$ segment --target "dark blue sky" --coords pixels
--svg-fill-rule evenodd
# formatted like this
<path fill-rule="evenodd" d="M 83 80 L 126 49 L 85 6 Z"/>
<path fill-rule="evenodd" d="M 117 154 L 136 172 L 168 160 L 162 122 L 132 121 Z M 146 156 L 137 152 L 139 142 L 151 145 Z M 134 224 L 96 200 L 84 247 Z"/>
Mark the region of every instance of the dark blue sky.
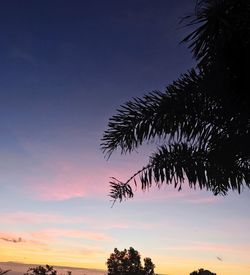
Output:
<path fill-rule="evenodd" d="M 79 1 L 18 1 L 1 2 L 0 21 L 1 34 L 0 53 L 0 131 L 0 151 L 4 164 L 2 168 L 2 182 L 9 182 L 13 175 L 21 179 L 28 173 L 37 174 L 44 173 L 39 164 L 49 154 L 67 156 L 77 162 L 80 167 L 86 165 L 87 160 L 93 158 L 102 166 L 104 160 L 100 148 L 100 140 L 110 117 L 121 104 L 135 96 L 140 96 L 155 89 L 162 89 L 192 66 L 193 60 L 186 46 L 179 43 L 188 30 L 179 24 L 181 18 L 193 11 L 195 1 L 138 0 L 122 1 Z M 17 169 L 13 174 L 12 164 Z M 6 154 L 9 163 L 4 161 Z M 32 170 L 33 164 L 38 166 Z"/>
<path fill-rule="evenodd" d="M 116 1 L 28 1 L 5 1 L 1 3 L 0 27 L 1 31 L 1 67 L 0 71 L 1 79 L 0 87 L 1 91 L 1 120 L 5 120 L 11 124 L 16 123 L 21 124 L 25 128 L 39 124 L 40 129 L 62 123 L 77 124 L 96 119 L 96 123 L 103 123 L 103 117 L 108 118 L 120 104 L 134 96 L 143 94 L 154 89 L 161 89 L 187 69 L 191 67 L 191 56 L 185 45 L 178 45 L 186 30 L 178 25 L 180 17 L 193 10 L 194 1 L 150 1 L 146 0 Z"/>

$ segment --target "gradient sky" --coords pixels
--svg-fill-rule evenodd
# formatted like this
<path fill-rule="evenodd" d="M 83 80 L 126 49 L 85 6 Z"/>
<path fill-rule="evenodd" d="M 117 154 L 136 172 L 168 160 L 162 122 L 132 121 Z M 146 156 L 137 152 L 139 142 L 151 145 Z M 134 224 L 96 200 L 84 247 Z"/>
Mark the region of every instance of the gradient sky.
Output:
<path fill-rule="evenodd" d="M 153 90 L 161 90 L 192 66 L 194 62 L 186 46 L 178 43 L 188 31 L 179 24 L 180 18 L 193 10 L 196 0 L 113 0 L 70 1 L 60 0 L 18 0 L 5 0 L 0 3 L 0 27 L 1 31 L 0 56 L 0 227 L 0 261 L 11 261 L 27 263 L 62 265 L 85 267 L 105 268 L 105 261 L 114 248 L 123 249 L 131 246 L 140 251 L 143 257 L 150 256 L 157 267 L 156 272 L 174 275 L 184 275 L 202 267 L 222 275 L 250 275 L 250 248 L 249 189 L 240 194 L 231 193 L 226 197 L 214 197 L 211 193 L 184 189 L 181 193 L 171 188 L 153 189 L 147 193 L 137 192 L 134 199 L 112 207 L 108 195 L 110 175 L 124 180 L 147 162 L 147 157 L 152 148 L 144 148 L 131 155 L 121 157 L 118 152 L 107 161 L 100 150 L 100 140 L 109 118 L 121 104 L 135 96 L 140 96 Z"/>

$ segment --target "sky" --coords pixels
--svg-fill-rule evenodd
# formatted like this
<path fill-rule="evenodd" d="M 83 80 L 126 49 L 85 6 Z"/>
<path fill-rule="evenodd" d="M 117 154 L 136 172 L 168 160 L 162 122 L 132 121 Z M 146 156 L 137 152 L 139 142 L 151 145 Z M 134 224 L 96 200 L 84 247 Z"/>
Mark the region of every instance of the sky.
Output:
<path fill-rule="evenodd" d="M 140 252 L 142 257 L 151 257 L 156 266 L 156 272 L 172 275 L 184 275 L 203 267 L 221 275 L 250 275 L 250 243 L 249 190 L 245 189 L 240 195 L 234 192 L 225 197 L 216 197 L 205 191 L 184 189 L 180 193 L 169 186 L 143 193 L 137 190 L 134 199 L 121 203 L 116 203 L 113 208 L 109 196 L 109 180 L 111 175 L 124 181 L 146 163 L 152 147 L 144 147 L 129 155 L 121 156 L 118 150 L 108 161 L 100 149 L 100 141 L 109 119 L 120 105 L 134 97 L 139 97 L 154 90 L 162 90 L 195 64 L 186 45 L 179 43 L 188 31 L 179 19 L 194 10 L 195 0 L 118 0 L 72 0 L 46 0 L 40 1 L 22 0 L 1 1 L 0 18 L 1 41 L 0 46 L 0 249 L 0 262 L 18 262 L 30 264 L 43 264 L 106 269 L 105 262 L 115 247 L 121 250 L 132 246 Z"/>

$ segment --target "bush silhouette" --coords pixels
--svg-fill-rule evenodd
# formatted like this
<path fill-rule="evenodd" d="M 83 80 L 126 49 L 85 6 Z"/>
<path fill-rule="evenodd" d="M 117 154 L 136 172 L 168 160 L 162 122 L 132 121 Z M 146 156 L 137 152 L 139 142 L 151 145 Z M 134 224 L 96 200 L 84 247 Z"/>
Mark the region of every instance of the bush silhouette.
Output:
<path fill-rule="evenodd" d="M 33 268 L 29 268 L 25 274 L 23 275 L 57 275 L 57 271 L 55 270 L 54 270 L 53 266 L 46 265 L 45 267 L 41 266 L 38 266 Z"/>
<path fill-rule="evenodd" d="M 216 275 L 216 273 L 213 273 L 207 270 L 205 270 L 202 268 L 197 271 L 193 271 L 192 273 L 189 274 L 192 275 Z"/>

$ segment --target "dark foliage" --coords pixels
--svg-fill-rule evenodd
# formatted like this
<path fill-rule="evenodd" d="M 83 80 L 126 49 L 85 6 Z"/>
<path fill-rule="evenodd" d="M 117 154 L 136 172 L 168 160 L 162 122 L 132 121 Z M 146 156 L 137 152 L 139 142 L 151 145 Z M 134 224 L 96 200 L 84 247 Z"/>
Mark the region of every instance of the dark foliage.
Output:
<path fill-rule="evenodd" d="M 143 265 L 142 267 L 140 254 L 134 248 L 130 247 L 127 251 L 125 248 L 123 251 L 119 251 L 116 247 L 113 253 L 112 252 L 106 263 L 108 268 L 108 275 L 155 275 L 154 270 L 155 266 L 152 262 L 150 258 L 145 258 L 144 261 L 144 268 Z"/>
<path fill-rule="evenodd" d="M 12 270 L 2 270 L 0 267 L 0 275 L 2 275 L 6 274 Z"/>
<path fill-rule="evenodd" d="M 191 273 L 189 274 L 192 275 L 216 275 L 216 273 L 213 273 L 207 270 L 201 269 L 197 270 L 199 271 L 194 271 Z"/>
<path fill-rule="evenodd" d="M 172 184 L 180 191 L 185 178 L 187 179 L 190 187 L 210 190 L 215 194 L 226 195 L 229 190 L 236 190 L 240 193 L 245 186 L 250 188 L 250 129 L 248 76 L 250 72 L 247 68 L 250 61 L 249 49 L 250 45 L 250 0 L 202 0 L 197 2 L 194 15 L 186 17 L 185 20 L 189 20 L 188 25 L 197 25 L 196 29 L 181 41 L 187 43 L 197 61 L 197 67 L 182 75 L 179 79 L 168 86 L 164 92 L 155 91 L 150 93 L 142 98 L 135 98 L 123 105 L 111 119 L 102 139 L 102 149 L 109 157 L 116 149 L 120 148 L 122 154 L 131 152 L 147 141 L 159 139 L 164 142 L 149 159 L 149 163 L 125 182 L 112 178 L 110 195 L 115 201 L 133 197 L 133 191 L 130 183 L 139 177 L 144 190 L 150 187 L 154 181 L 160 187 L 163 183 Z"/>
<path fill-rule="evenodd" d="M 46 265 L 45 267 L 41 266 L 38 266 L 33 268 L 29 268 L 27 272 L 23 275 L 57 275 L 57 271 L 55 270 L 54 270 L 53 266 Z"/>

